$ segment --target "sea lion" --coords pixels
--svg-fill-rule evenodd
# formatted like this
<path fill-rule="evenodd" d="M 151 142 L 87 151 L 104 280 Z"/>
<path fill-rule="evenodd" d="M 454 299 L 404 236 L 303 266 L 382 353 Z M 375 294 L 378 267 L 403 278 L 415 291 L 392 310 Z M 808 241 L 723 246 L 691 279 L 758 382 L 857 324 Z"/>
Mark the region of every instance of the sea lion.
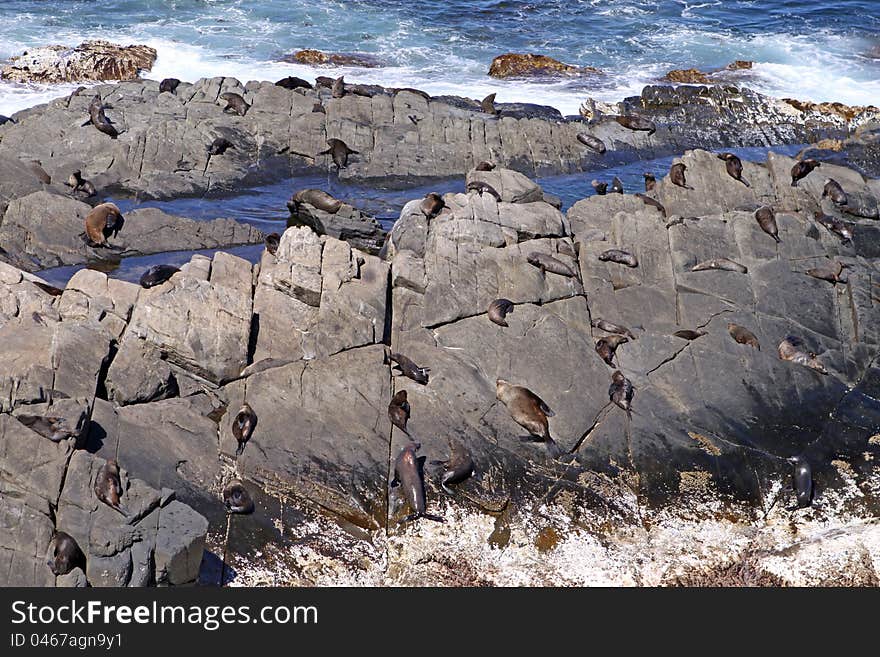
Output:
<path fill-rule="evenodd" d="M 178 267 L 166 264 L 159 264 L 151 267 L 140 277 L 139 282 L 142 288 L 149 289 L 162 284 L 169 280 L 172 276 L 180 271 Z"/>
<path fill-rule="evenodd" d="M 610 401 L 626 412 L 627 416 L 631 418 L 631 403 L 634 396 L 634 388 L 630 380 L 617 369 L 612 375 L 612 381 L 608 391 Z"/>
<path fill-rule="evenodd" d="M 728 331 L 731 336 L 737 343 L 750 346 L 760 351 L 760 344 L 756 336 L 749 329 L 731 322 L 727 324 Z"/>
<path fill-rule="evenodd" d="M 501 202 L 501 196 L 493 186 L 486 182 L 477 180 L 467 182 L 466 188 L 466 192 L 470 192 L 474 191 L 480 194 L 487 193 L 494 197 L 497 201 Z"/>
<path fill-rule="evenodd" d="M 120 497 L 123 493 L 118 462 L 114 459 L 110 459 L 100 468 L 95 479 L 94 490 L 96 496 L 99 500 L 123 515 L 128 515 L 128 513 L 124 508 L 120 506 Z"/>
<path fill-rule="evenodd" d="M 315 86 L 318 87 L 332 88 L 333 83 L 335 82 L 334 78 L 327 76 L 317 76 L 315 79 Z"/>
<path fill-rule="evenodd" d="M 430 368 L 422 367 L 417 366 L 411 359 L 404 355 L 399 353 L 390 353 L 386 352 L 386 362 L 394 362 L 397 369 L 405 376 L 423 385 L 428 384 Z"/>
<path fill-rule="evenodd" d="M 452 439 L 448 439 L 450 450 L 450 456 L 445 460 L 436 460 L 431 462 L 432 465 L 442 465 L 444 471 L 441 480 L 441 486 L 448 494 L 453 495 L 453 491 L 447 485 L 459 483 L 472 476 L 475 470 L 475 465 L 471 454 L 464 444 L 457 440 Z"/>
<path fill-rule="evenodd" d="M 834 261 L 833 264 L 827 264 L 817 267 L 809 269 L 804 273 L 818 279 L 827 281 L 833 284 L 841 283 L 845 283 L 846 279 L 841 277 L 844 267 L 842 263 Z"/>
<path fill-rule="evenodd" d="M 543 273 L 550 272 L 559 275 L 572 278 L 577 278 L 577 273 L 565 263 L 547 254 L 538 252 L 531 252 L 527 257 L 527 262 L 532 265 L 540 269 Z"/>
<path fill-rule="evenodd" d="M 401 390 L 394 394 L 388 407 L 388 417 L 392 424 L 400 429 L 409 436 L 406 426 L 411 413 L 411 408 L 407 398 L 407 394 L 406 390 Z"/>
<path fill-rule="evenodd" d="M 476 165 L 475 170 L 478 171 L 491 171 L 495 169 L 496 165 L 490 162 L 486 161 L 481 161 Z"/>
<path fill-rule="evenodd" d="M 522 386 L 514 385 L 503 379 L 498 378 L 496 382 L 496 398 L 504 404 L 514 421 L 529 432 L 533 436 L 542 439 L 551 457 L 556 458 L 563 453 L 550 435 L 548 418 L 555 414 L 543 400 L 530 390 Z"/>
<path fill-rule="evenodd" d="M 757 222 L 763 231 L 769 235 L 778 243 L 780 242 L 780 238 L 778 236 L 778 227 L 776 221 L 774 210 L 769 206 L 763 206 L 756 211 L 754 215 Z"/>
<path fill-rule="evenodd" d="M 691 268 L 692 272 L 712 270 L 720 270 L 741 273 L 748 273 L 747 267 L 727 258 L 721 257 L 708 260 L 698 263 Z"/>
<path fill-rule="evenodd" d="M 778 345 L 778 355 L 780 359 L 800 364 L 815 370 L 824 375 L 828 373 L 826 369 L 818 359 L 815 353 L 805 349 L 805 343 L 800 337 L 789 335 Z"/>
<path fill-rule="evenodd" d="M 680 330 L 673 333 L 674 336 L 685 340 L 692 341 L 697 339 L 707 334 L 707 332 L 702 330 L 689 330 Z"/>
<path fill-rule="evenodd" d="M 591 184 L 595 191 L 599 195 L 605 195 L 607 192 L 608 184 L 604 182 L 600 182 L 597 180 L 592 180 Z"/>
<path fill-rule="evenodd" d="M 629 341 L 628 337 L 618 334 L 614 334 L 607 336 L 603 336 L 596 341 L 595 349 L 597 353 L 607 365 L 614 367 L 613 359 L 616 353 L 616 349 L 621 345 Z"/>
<path fill-rule="evenodd" d="M 671 165 L 669 174 L 671 182 L 677 186 L 687 189 L 693 189 L 692 187 L 687 185 L 686 181 L 685 172 L 687 168 L 683 162 L 677 162 Z"/>
<path fill-rule="evenodd" d="M 330 214 L 336 214 L 343 205 L 343 201 L 337 199 L 328 193 L 322 190 L 309 188 L 295 192 L 291 198 L 292 204 L 300 204 L 305 203 Z"/>
<path fill-rule="evenodd" d="M 750 187 L 750 185 L 746 180 L 742 178 L 743 166 L 739 157 L 732 153 L 727 152 L 716 155 L 718 158 L 725 161 L 725 167 L 729 176 L 745 185 L 746 187 Z"/>
<path fill-rule="evenodd" d="M 808 461 L 802 456 L 796 456 L 789 459 L 793 466 L 793 487 L 796 493 L 797 505 L 798 508 L 806 508 L 812 505 L 814 494 L 814 490 L 811 467 Z"/>
<path fill-rule="evenodd" d="M 841 185 L 836 181 L 830 178 L 825 180 L 822 196 L 822 198 L 829 197 L 834 204 L 839 206 L 843 205 L 847 205 L 848 201 L 847 196 Z"/>
<path fill-rule="evenodd" d="M 17 122 L 13 119 L 10 117 L 4 115 L 0 115 L 0 126 L 4 125 L 7 123 L 16 124 Z"/>
<path fill-rule="evenodd" d="M 645 194 L 641 193 L 636 193 L 635 196 L 641 200 L 647 205 L 657 208 L 660 213 L 665 217 L 667 216 L 666 208 L 660 202 L 653 198 Z"/>
<path fill-rule="evenodd" d="M 619 249 L 609 249 L 598 255 L 598 260 L 605 262 L 612 262 L 624 265 L 630 268 L 638 267 L 638 260 L 635 255 L 627 251 Z"/>
<path fill-rule="evenodd" d="M 23 414 L 15 416 L 18 421 L 43 437 L 55 442 L 72 438 L 76 441 L 83 436 L 89 425 L 88 411 L 83 410 L 77 418 L 75 426 L 67 417 L 46 416 Z"/>
<path fill-rule="evenodd" d="M 615 121 L 622 126 L 634 131 L 646 131 L 649 136 L 656 132 L 656 126 L 651 120 L 636 116 L 616 116 Z"/>
<path fill-rule="evenodd" d="M 245 116 L 250 108 L 251 107 L 240 94 L 232 92 L 226 92 L 219 95 L 219 99 L 226 101 L 226 105 L 223 109 L 224 112 L 233 112 L 241 116 Z"/>
<path fill-rule="evenodd" d="M 248 403 L 244 402 L 240 409 L 232 421 L 232 432 L 238 444 L 236 452 L 236 457 L 242 454 L 248 441 L 251 437 L 256 426 L 258 419 L 256 414 Z"/>
<path fill-rule="evenodd" d="M 616 193 L 623 194 L 624 190 L 622 182 L 616 175 L 612 180 L 612 182 L 608 190 L 611 193 Z"/>
<path fill-rule="evenodd" d="M 290 90 L 298 88 L 312 89 L 313 85 L 301 78 L 294 76 L 289 76 L 279 80 L 274 83 L 277 86 Z"/>
<path fill-rule="evenodd" d="M 327 139 L 328 149 L 317 154 L 320 155 L 331 155 L 332 160 L 338 171 L 342 168 L 346 168 L 347 166 L 349 155 L 356 154 L 361 154 L 357 151 L 353 150 L 346 145 L 344 141 L 335 138 Z"/>
<path fill-rule="evenodd" d="M 233 479 L 223 488 L 222 495 L 225 508 L 229 514 L 249 514 L 253 513 L 255 506 L 254 501 L 241 480 Z"/>
<path fill-rule="evenodd" d="M 87 215 L 84 220 L 86 240 L 87 244 L 92 247 L 109 247 L 108 240 L 111 236 L 116 237 L 124 225 L 124 217 L 116 205 L 112 203 L 103 203 L 94 207 Z"/>
<path fill-rule="evenodd" d="M 267 235 L 264 240 L 265 248 L 270 254 L 275 255 L 280 244 L 280 240 L 281 236 L 276 232 L 274 232 Z"/>
<path fill-rule="evenodd" d="M 81 193 L 88 197 L 93 197 L 96 193 L 96 189 L 90 181 L 83 178 L 80 170 L 75 170 L 69 177 L 66 185 L 72 188 L 73 193 Z"/>
<path fill-rule="evenodd" d="M 340 76 L 340 77 L 334 80 L 331 86 L 331 98 L 341 98 L 345 96 L 346 91 L 346 87 L 344 79 L 344 76 Z"/>
<path fill-rule="evenodd" d="M 421 446 L 419 442 L 411 441 L 405 445 L 395 460 L 394 471 L 394 476 L 390 484 L 391 489 L 398 486 L 402 488 L 404 498 L 412 512 L 403 519 L 403 523 L 422 518 L 428 519 L 439 522 L 446 522 L 442 517 L 426 513 L 426 505 L 423 468 L 425 457 L 417 457 L 416 453 Z"/>
<path fill-rule="evenodd" d="M 51 184 L 51 176 L 43 169 L 41 160 L 32 160 L 26 164 L 27 168 L 44 184 Z"/>
<path fill-rule="evenodd" d="M 606 153 L 606 146 L 602 140 L 594 136 L 587 133 L 579 133 L 577 136 L 577 140 L 581 143 L 597 153 L 602 154 Z"/>
<path fill-rule="evenodd" d="M 506 316 L 514 311 L 514 304 L 509 300 L 504 298 L 500 298 L 493 301 L 490 305 L 487 311 L 488 317 L 493 323 L 503 327 L 508 327 L 508 323 L 506 321 Z"/>
<path fill-rule="evenodd" d="M 421 211 L 429 221 L 437 216 L 445 206 L 443 199 L 437 192 L 431 192 L 426 194 L 420 205 L 420 209 Z"/>
<path fill-rule="evenodd" d="M 480 103 L 480 108 L 482 112 L 492 115 L 496 115 L 499 113 L 495 106 L 496 93 L 493 93 L 486 96 Z"/>
<path fill-rule="evenodd" d="M 69 534 L 56 530 L 53 534 L 47 550 L 47 565 L 55 576 L 66 575 L 76 567 L 80 567 L 85 571 L 85 556 L 74 539 Z"/>
<path fill-rule="evenodd" d="M 213 156 L 224 154 L 228 148 L 235 148 L 234 143 L 223 137 L 218 137 L 213 140 L 211 144 L 206 147 L 208 154 Z"/>
<path fill-rule="evenodd" d="M 109 136 L 113 139 L 117 139 L 119 133 L 106 116 L 103 110 L 109 106 L 104 105 L 101 96 L 98 94 L 93 97 L 88 109 L 90 118 L 82 125 L 84 126 L 90 123 L 95 126 L 97 130 Z"/>
<path fill-rule="evenodd" d="M 592 320 L 591 321 L 591 326 L 606 332 L 616 334 L 627 336 L 630 339 L 635 340 L 636 338 L 634 334 L 627 327 L 609 322 L 601 318 L 597 318 Z"/>
<path fill-rule="evenodd" d="M 820 162 L 814 159 L 805 159 L 795 164 L 791 170 L 791 186 L 796 187 L 799 181 L 807 176 L 817 167 L 821 166 Z"/>
<path fill-rule="evenodd" d="M 656 185 L 656 178 L 654 174 L 646 171 L 643 175 L 645 184 L 645 192 L 651 192 L 655 189 Z"/>
<path fill-rule="evenodd" d="M 852 229 L 850 225 L 834 217 L 827 215 L 817 210 L 814 214 L 814 219 L 829 231 L 837 235 L 841 242 L 846 243 L 852 241 L 853 237 Z"/>
<path fill-rule="evenodd" d="M 160 82 L 159 89 L 159 94 L 167 92 L 172 94 L 176 94 L 176 89 L 181 82 L 179 79 L 173 78 L 165 78 Z"/>

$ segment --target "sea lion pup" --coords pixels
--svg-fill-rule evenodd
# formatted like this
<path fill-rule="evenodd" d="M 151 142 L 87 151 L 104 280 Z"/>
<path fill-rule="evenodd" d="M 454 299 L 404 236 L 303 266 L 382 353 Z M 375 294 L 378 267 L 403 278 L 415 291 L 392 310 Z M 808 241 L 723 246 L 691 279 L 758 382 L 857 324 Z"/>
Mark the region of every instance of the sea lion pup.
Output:
<path fill-rule="evenodd" d="M 336 214 L 343 204 L 343 201 L 337 199 L 328 193 L 322 190 L 309 188 L 295 192 L 291 198 L 292 204 L 300 204 L 304 203 L 331 214 Z"/>
<path fill-rule="evenodd" d="M 421 211 L 429 221 L 437 216 L 445 206 L 445 203 L 440 195 L 435 192 L 427 193 L 419 206 Z"/>
<path fill-rule="evenodd" d="M 691 268 L 692 272 L 712 270 L 720 270 L 741 273 L 748 273 L 748 269 L 743 265 L 727 258 L 721 257 L 708 260 L 698 263 Z"/>
<path fill-rule="evenodd" d="M 837 181 L 829 178 L 825 180 L 822 196 L 822 198 L 828 197 L 836 205 L 847 205 L 848 201 L 847 196 L 842 187 Z"/>
<path fill-rule="evenodd" d="M 41 160 L 32 160 L 26 164 L 27 168 L 44 184 L 51 184 L 51 176 L 43 169 Z"/>
<path fill-rule="evenodd" d="M 686 184 L 685 172 L 687 168 L 683 162 L 677 162 L 671 165 L 669 174 L 671 182 L 677 186 L 687 189 L 692 189 L 694 188 Z"/>
<path fill-rule="evenodd" d="M 621 115 L 615 117 L 615 121 L 622 126 L 634 131 L 647 131 L 649 136 L 656 132 L 656 125 L 651 121 L 642 117 Z"/>
<path fill-rule="evenodd" d="M 496 93 L 491 93 L 484 98 L 480 103 L 480 108 L 482 112 L 492 115 L 496 115 L 499 113 L 495 105 Z"/>
<path fill-rule="evenodd" d="M 812 505 L 814 490 L 811 467 L 808 461 L 802 456 L 796 456 L 788 459 L 793 466 L 793 487 L 796 494 L 797 508 L 806 508 Z"/>
<path fill-rule="evenodd" d="M 623 194 L 624 190 L 622 182 L 616 175 L 613 179 L 608 191 L 611 193 L 616 193 Z"/>
<path fill-rule="evenodd" d="M 176 94 L 176 88 L 180 85 L 181 81 L 175 78 L 165 78 L 160 82 L 159 89 L 159 94 L 167 92 L 172 94 Z"/>
<path fill-rule="evenodd" d="M 93 208 L 84 219 L 86 241 L 89 246 L 109 248 L 108 240 L 111 236 L 115 237 L 121 230 L 124 224 L 124 217 L 116 205 L 112 203 L 103 203 Z"/>
<path fill-rule="evenodd" d="M 178 267 L 166 264 L 159 264 L 151 267 L 140 277 L 139 282 L 142 288 L 149 289 L 162 284 L 169 280 L 172 276 L 180 271 Z"/>
<path fill-rule="evenodd" d="M 245 487 L 242 481 L 233 478 L 224 488 L 222 492 L 222 496 L 225 508 L 229 514 L 249 514 L 253 513 L 255 506 L 253 499 Z"/>
<path fill-rule="evenodd" d="M 649 172 L 646 172 L 643 174 L 645 186 L 645 192 L 651 192 L 655 190 L 656 184 L 656 178 L 654 174 Z"/>
<path fill-rule="evenodd" d="M 402 520 L 402 524 L 420 518 L 424 518 L 439 522 L 446 522 L 442 517 L 426 513 L 426 505 L 423 468 L 425 456 L 417 457 L 416 452 L 421 446 L 419 442 L 409 441 L 403 448 L 395 460 L 394 471 L 394 476 L 390 484 L 391 489 L 398 486 L 402 488 L 404 498 L 412 512 Z"/>
<path fill-rule="evenodd" d="M 813 170 L 822 165 L 817 159 L 805 159 L 795 164 L 791 170 L 791 186 L 795 187 L 798 186 L 798 182 L 810 174 Z"/>
<path fill-rule="evenodd" d="M 277 86 L 290 90 L 298 88 L 312 89 L 313 85 L 301 78 L 294 76 L 289 76 L 279 80 L 274 83 Z"/>
<path fill-rule="evenodd" d="M 270 254 L 275 255 L 280 244 L 280 240 L 281 236 L 277 232 L 273 232 L 265 236 L 264 242 L 265 248 Z"/>
<path fill-rule="evenodd" d="M 604 182 L 600 182 L 597 180 L 592 180 L 591 184 L 595 191 L 599 195 L 606 195 L 608 186 L 608 184 Z"/>
<path fill-rule="evenodd" d="M 351 149 L 346 145 L 344 141 L 335 138 L 327 139 L 328 149 L 317 154 L 320 155 L 331 155 L 332 160 L 338 171 L 342 168 L 346 168 L 347 166 L 349 155 L 354 154 L 360 154 L 359 152 Z"/>
<path fill-rule="evenodd" d="M 597 353 L 607 365 L 614 367 L 613 359 L 616 353 L 616 349 L 621 345 L 629 341 L 628 337 L 618 334 L 614 334 L 607 336 L 603 336 L 596 341 L 595 349 Z"/>
<path fill-rule="evenodd" d="M 637 193 L 634 195 L 641 200 L 647 205 L 657 208 L 665 218 L 667 214 L 665 207 L 660 202 L 653 198 L 642 193 Z"/>
<path fill-rule="evenodd" d="M 119 133 L 104 113 L 104 109 L 110 107 L 103 104 L 100 94 L 93 97 L 88 108 L 90 119 L 82 124 L 84 127 L 90 123 L 96 127 L 96 129 L 114 139 L 118 137 Z"/>
<path fill-rule="evenodd" d="M 626 412 L 627 416 L 631 418 L 631 403 L 634 396 L 634 388 L 630 380 L 623 375 L 618 369 L 612 375 L 612 381 L 608 391 L 610 401 Z"/>
<path fill-rule="evenodd" d="M 476 165 L 475 170 L 478 171 L 491 171 L 495 169 L 496 165 L 490 162 L 486 161 L 481 161 Z"/>
<path fill-rule="evenodd" d="M 754 215 L 757 222 L 763 231 L 774 239 L 778 243 L 780 243 L 780 239 L 778 236 L 778 227 L 776 221 L 774 210 L 769 206 L 763 206 L 756 211 Z"/>
<path fill-rule="evenodd" d="M 95 479 L 94 490 L 96 496 L 99 500 L 123 515 L 128 515 L 128 513 L 124 508 L 120 506 L 120 497 L 123 492 L 118 463 L 114 458 L 106 462 L 99 470 Z"/>
<path fill-rule="evenodd" d="M 448 439 L 450 450 L 450 455 L 448 459 L 431 461 L 431 465 L 442 465 L 444 470 L 441 480 L 441 486 L 446 493 L 453 496 L 453 492 L 447 485 L 459 483 L 472 476 L 475 470 L 475 465 L 471 454 L 462 442 L 452 439 Z"/>
<path fill-rule="evenodd" d="M 219 95 L 219 99 L 226 101 L 227 105 L 223 108 L 223 112 L 237 113 L 240 116 L 245 116 L 250 108 L 251 107 L 240 94 L 232 92 L 226 92 Z"/>
<path fill-rule="evenodd" d="M 627 327 L 609 322 L 601 318 L 597 318 L 592 320 L 591 321 L 591 326 L 606 332 L 616 334 L 627 336 L 630 339 L 635 340 L 636 338 L 634 334 Z"/>
<path fill-rule="evenodd" d="M 66 183 L 67 186 L 71 187 L 73 193 L 81 193 L 88 197 L 93 197 L 96 193 L 96 189 L 90 181 L 82 178 L 81 170 L 77 169 L 70 175 Z"/>
<path fill-rule="evenodd" d="M 75 426 L 65 417 L 46 416 L 22 414 L 15 417 L 18 421 L 40 435 L 56 443 L 71 438 L 78 440 L 88 428 L 89 420 L 87 412 L 83 410 L 77 419 Z"/>
<path fill-rule="evenodd" d="M 689 330 L 680 330 L 673 333 L 673 336 L 690 341 L 695 340 L 707 334 L 707 331 L 699 330 Z"/>
<path fill-rule="evenodd" d="M 830 264 L 826 264 L 815 268 L 808 269 L 805 273 L 810 276 L 818 279 L 827 281 L 833 284 L 842 283 L 847 283 L 846 279 L 841 277 L 841 275 L 845 266 L 839 262 L 834 261 Z"/>
<path fill-rule="evenodd" d="M 834 217 L 827 215 L 817 210 L 814 214 L 814 219 L 829 231 L 836 235 L 844 243 L 852 241 L 853 235 L 850 225 Z"/>
<path fill-rule="evenodd" d="M 605 262 L 608 261 L 624 265 L 630 268 L 638 267 L 638 258 L 633 254 L 624 250 L 618 249 L 609 249 L 598 255 L 598 260 Z"/>
<path fill-rule="evenodd" d="M 257 423 L 257 415 L 246 401 L 232 420 L 232 432 L 238 444 L 236 452 L 236 456 L 240 456 L 243 452 L 247 443 L 251 437 Z"/>
<path fill-rule="evenodd" d="M 731 336 L 737 343 L 750 346 L 760 351 L 760 344 L 756 336 L 749 329 L 731 322 L 727 324 L 728 331 Z"/>
<path fill-rule="evenodd" d="M 573 270 L 565 263 L 550 255 L 538 252 L 532 252 L 527 257 L 527 262 L 541 270 L 543 274 L 550 272 L 559 275 L 572 278 L 577 278 L 577 273 Z"/>
<path fill-rule="evenodd" d="M 746 180 L 742 178 L 743 166 L 739 157 L 732 153 L 726 152 L 724 153 L 717 154 L 717 157 L 725 162 L 725 167 L 729 176 L 745 185 L 746 187 L 750 187 L 750 185 Z"/>
<path fill-rule="evenodd" d="M 411 413 L 411 408 L 407 398 L 407 394 L 406 390 L 399 390 L 392 398 L 388 408 L 388 416 L 391 423 L 400 429 L 409 436 L 406 426 Z"/>
<path fill-rule="evenodd" d="M 61 576 L 67 574 L 77 567 L 85 568 L 85 556 L 74 539 L 68 534 L 62 531 L 55 531 L 50 541 L 47 552 L 47 564 L 54 576 Z"/>
<path fill-rule="evenodd" d="M 817 358 L 815 353 L 806 350 L 804 342 L 800 337 L 789 335 L 778 345 L 778 355 L 780 359 L 800 364 L 815 370 L 826 376 L 828 371 Z"/>
<path fill-rule="evenodd" d="M 221 155 L 225 153 L 228 148 L 235 148 L 234 143 L 223 137 L 217 137 L 206 148 L 207 153 L 212 156 Z"/>
<path fill-rule="evenodd" d="M 550 435 L 548 417 L 552 417 L 554 413 L 546 403 L 534 393 L 525 387 L 514 385 L 500 378 L 496 382 L 496 398 L 504 404 L 514 421 L 529 432 L 533 436 L 542 439 L 551 457 L 556 458 L 561 455 L 562 451 Z"/>
<path fill-rule="evenodd" d="M 512 301 L 504 298 L 500 298 L 493 301 L 488 308 L 487 313 L 489 320 L 500 326 L 505 327 L 509 326 L 505 319 L 507 315 L 514 311 L 514 305 Z"/>
<path fill-rule="evenodd" d="M 581 143 L 597 153 L 603 154 L 607 151 L 606 146 L 602 140 L 594 136 L 587 133 L 579 133 L 576 138 Z"/>
<path fill-rule="evenodd" d="M 412 360 L 403 354 L 386 351 L 384 362 L 386 363 L 391 362 L 395 363 L 395 367 L 405 376 L 423 385 L 428 384 L 430 368 L 417 366 Z"/>

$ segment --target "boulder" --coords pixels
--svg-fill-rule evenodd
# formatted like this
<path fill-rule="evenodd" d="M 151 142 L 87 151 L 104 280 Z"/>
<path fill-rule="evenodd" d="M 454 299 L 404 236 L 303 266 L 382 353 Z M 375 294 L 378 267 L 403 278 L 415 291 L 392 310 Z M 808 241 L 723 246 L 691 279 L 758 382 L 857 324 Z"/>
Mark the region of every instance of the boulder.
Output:
<path fill-rule="evenodd" d="M 697 84 L 710 84 L 709 75 L 694 68 L 689 69 L 678 69 L 669 71 L 664 77 L 665 80 L 676 83 Z"/>
<path fill-rule="evenodd" d="M 282 57 L 282 61 L 319 66 L 346 66 L 368 68 L 382 67 L 386 64 L 379 58 L 374 55 L 363 53 L 328 53 L 313 49 L 304 49 Z"/>
<path fill-rule="evenodd" d="M 577 66 L 563 63 L 549 56 L 537 54 L 527 54 L 508 53 L 494 57 L 488 73 L 491 77 L 500 78 L 556 75 L 564 75 L 568 76 L 600 73 L 599 69 L 589 66 Z"/>
<path fill-rule="evenodd" d="M 53 45 L 32 49 L 12 58 L 2 69 L 2 80 L 10 82 L 33 83 L 50 83 L 92 81 L 127 80 L 137 79 L 141 72 L 150 70 L 158 55 L 155 49 L 145 45 L 132 45 L 124 46 L 100 40 L 84 41 L 76 47 Z"/>
<path fill-rule="evenodd" d="M 354 247 L 370 253 L 377 254 L 385 238 L 385 231 L 376 219 L 345 203 L 334 213 L 330 213 L 306 203 L 288 203 L 291 215 L 290 224 L 307 226 L 320 235 L 327 235 L 348 242 Z"/>

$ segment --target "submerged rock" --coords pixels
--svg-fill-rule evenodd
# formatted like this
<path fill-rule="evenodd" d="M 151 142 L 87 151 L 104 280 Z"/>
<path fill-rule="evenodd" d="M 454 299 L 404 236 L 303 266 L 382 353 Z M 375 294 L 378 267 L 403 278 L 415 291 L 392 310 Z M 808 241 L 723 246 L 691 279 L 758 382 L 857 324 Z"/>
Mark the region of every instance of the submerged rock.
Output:
<path fill-rule="evenodd" d="M 600 73 L 599 69 L 589 66 L 577 66 L 563 63 L 551 57 L 545 55 L 508 53 L 494 57 L 488 73 L 492 77 L 499 78 L 556 75 L 579 75 Z"/>

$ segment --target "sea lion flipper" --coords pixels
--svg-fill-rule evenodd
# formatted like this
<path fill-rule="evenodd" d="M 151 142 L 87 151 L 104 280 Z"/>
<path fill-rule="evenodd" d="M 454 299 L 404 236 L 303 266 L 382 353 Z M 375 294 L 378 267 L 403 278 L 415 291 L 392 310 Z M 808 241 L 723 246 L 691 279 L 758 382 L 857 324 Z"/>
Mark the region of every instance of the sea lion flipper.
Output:
<path fill-rule="evenodd" d="M 317 155 L 327 155 L 331 153 L 331 149 L 327 149 L 318 153 Z"/>
<path fill-rule="evenodd" d="M 91 124 L 92 123 L 91 118 L 90 118 L 85 121 L 85 122 L 81 124 L 81 127 L 85 127 Z"/>

